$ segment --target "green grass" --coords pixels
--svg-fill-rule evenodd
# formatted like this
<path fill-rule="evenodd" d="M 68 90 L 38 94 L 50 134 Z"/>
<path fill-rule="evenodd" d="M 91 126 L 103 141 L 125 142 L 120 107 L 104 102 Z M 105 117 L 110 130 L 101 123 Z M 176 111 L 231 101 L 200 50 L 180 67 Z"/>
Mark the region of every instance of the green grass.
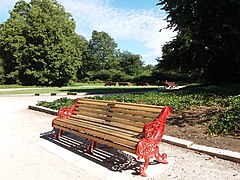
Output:
<path fill-rule="evenodd" d="M 77 93 L 86 93 L 90 94 L 103 93 L 114 93 L 118 92 L 118 93 L 142 91 L 147 90 L 157 90 L 157 86 L 140 87 L 135 86 L 125 87 L 121 86 L 109 87 L 105 87 L 104 84 L 89 84 L 77 83 L 71 86 L 59 87 L 44 87 L 30 86 L 10 85 L 1 85 L 0 88 L 0 95 L 22 94 L 48 94 L 52 93 L 61 94 L 65 94 L 69 92 L 72 93 L 72 92 Z M 6 88 L 10 88 L 13 90 L 2 91 Z"/>

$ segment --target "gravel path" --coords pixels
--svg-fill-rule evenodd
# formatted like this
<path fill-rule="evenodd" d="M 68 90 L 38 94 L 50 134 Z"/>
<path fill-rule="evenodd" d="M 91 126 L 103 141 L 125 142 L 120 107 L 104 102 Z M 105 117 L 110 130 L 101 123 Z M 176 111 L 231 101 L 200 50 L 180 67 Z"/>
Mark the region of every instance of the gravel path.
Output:
<path fill-rule="evenodd" d="M 161 151 L 167 153 L 169 164 L 167 165 L 162 164 L 150 165 L 147 171 L 149 178 L 144 178 L 134 175 L 134 170 L 113 171 L 109 170 L 109 159 L 105 159 L 100 162 L 96 156 L 89 157 L 84 153 L 83 155 L 74 153 L 70 151 L 62 146 L 57 145 L 40 137 L 40 133 L 46 132 L 51 130 L 51 122 L 54 116 L 34 111 L 28 109 L 28 105 L 35 105 L 38 100 L 46 100 L 51 101 L 61 96 L 35 96 L 27 95 L 14 97 L 8 96 L 0 96 L 0 107 L 1 111 L 0 126 L 0 159 L 1 179 L 7 180 L 12 179 L 34 179 L 38 180 L 85 179 L 170 179 L 190 179 L 199 180 L 206 179 L 217 180 L 221 179 L 226 180 L 235 180 L 240 179 L 240 164 L 216 158 L 193 151 L 166 144 L 162 143 L 161 147 Z"/>

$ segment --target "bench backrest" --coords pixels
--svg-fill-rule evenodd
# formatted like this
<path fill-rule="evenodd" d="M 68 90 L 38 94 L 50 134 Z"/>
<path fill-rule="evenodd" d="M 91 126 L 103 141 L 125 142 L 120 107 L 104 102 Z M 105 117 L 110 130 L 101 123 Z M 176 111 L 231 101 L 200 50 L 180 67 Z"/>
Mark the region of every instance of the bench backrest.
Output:
<path fill-rule="evenodd" d="M 139 104 L 135 104 L 119 102 L 106 101 L 89 99 L 78 99 L 75 104 L 74 111 L 71 116 L 75 118 L 78 117 L 91 121 L 113 126 L 125 128 L 125 129 L 141 133 L 143 129 L 144 124 L 148 122 L 152 122 L 158 118 L 164 106 L 158 106 Z"/>

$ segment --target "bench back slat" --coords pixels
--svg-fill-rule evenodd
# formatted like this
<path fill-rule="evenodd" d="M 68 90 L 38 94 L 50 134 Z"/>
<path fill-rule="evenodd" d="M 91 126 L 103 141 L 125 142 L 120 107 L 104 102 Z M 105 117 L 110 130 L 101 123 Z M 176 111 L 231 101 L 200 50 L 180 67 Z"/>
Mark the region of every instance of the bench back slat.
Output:
<path fill-rule="evenodd" d="M 115 107 L 119 108 L 128 109 L 143 111 L 144 113 L 144 111 L 146 112 L 150 112 L 160 113 L 161 111 L 159 112 L 159 110 L 160 108 L 163 109 L 163 107 L 159 106 L 161 107 L 150 107 L 145 105 L 142 106 L 138 104 L 121 104 L 117 103 L 116 102 Z"/>
<path fill-rule="evenodd" d="M 142 122 L 137 122 L 131 121 L 128 119 L 122 119 L 122 117 L 117 118 L 116 116 L 114 117 L 113 115 L 112 117 L 108 117 L 107 116 L 106 121 L 117 122 L 123 124 L 127 126 L 134 126 L 142 129 L 144 125 L 144 123 Z"/>
<path fill-rule="evenodd" d="M 145 112 L 133 109 L 134 110 L 130 109 L 132 110 L 127 109 L 117 108 L 113 107 L 115 108 L 110 108 L 109 111 L 114 112 L 125 114 L 133 115 L 138 116 L 153 118 L 157 118 L 159 115 L 161 111 L 157 113 Z"/>
<path fill-rule="evenodd" d="M 126 114 L 113 113 L 109 113 L 109 116 L 111 117 L 120 118 L 118 119 L 128 120 L 134 122 L 142 122 L 143 124 L 150 121 L 153 121 L 153 117 L 151 120 L 143 117 L 133 116 Z M 111 120 L 111 118 L 107 118 L 109 119 L 107 120 Z"/>
<path fill-rule="evenodd" d="M 163 107 L 164 106 L 156 106 L 141 104 L 135 104 L 119 102 L 107 101 L 88 99 L 78 99 L 76 103 L 76 105 L 75 110 L 73 114 L 76 115 L 78 114 L 108 121 L 119 122 L 120 124 L 120 121 L 126 122 L 126 124 L 131 124 L 127 122 L 132 121 L 135 123 L 131 123 L 136 124 L 136 122 L 147 123 L 145 122 L 153 121 L 158 117 Z M 135 126 L 139 127 L 143 127 L 143 124 L 138 124 Z"/>
<path fill-rule="evenodd" d="M 86 123 L 98 125 L 99 123 L 99 127 L 101 125 L 106 125 L 106 126 L 108 125 L 112 127 L 113 127 L 113 129 L 119 130 L 119 128 L 125 130 L 127 131 L 125 132 L 132 131 L 129 133 L 133 132 L 133 134 L 142 132 L 142 129 L 143 125 L 139 126 L 139 127 L 134 124 L 129 124 L 127 125 L 121 122 L 122 121 L 118 122 L 111 122 L 100 119 L 97 119 L 85 116 L 73 115 L 72 118 L 77 119 L 81 122 Z"/>
<path fill-rule="evenodd" d="M 108 112 L 107 110 L 101 110 L 97 109 L 96 111 L 96 109 L 84 108 L 83 108 L 79 106 L 80 107 L 76 107 L 75 110 L 79 112 L 83 112 L 92 114 L 96 114 L 105 116 L 109 113 Z"/>

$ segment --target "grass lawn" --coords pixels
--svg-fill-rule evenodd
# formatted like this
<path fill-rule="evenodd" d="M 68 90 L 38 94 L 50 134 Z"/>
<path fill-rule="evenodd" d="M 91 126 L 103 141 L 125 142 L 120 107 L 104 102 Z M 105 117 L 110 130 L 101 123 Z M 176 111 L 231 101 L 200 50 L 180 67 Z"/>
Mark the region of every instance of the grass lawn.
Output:
<path fill-rule="evenodd" d="M 145 90 L 149 91 L 153 91 L 158 89 L 158 87 L 156 86 L 143 86 L 145 87 L 138 86 L 140 87 L 134 86 L 127 87 L 121 86 L 117 86 L 105 87 L 104 84 L 91 84 L 77 83 L 71 86 L 59 87 L 47 87 L 31 86 L 11 85 L 0 85 L 0 95 L 21 94 L 49 94 L 54 93 L 58 94 L 77 93 L 83 93 L 83 92 L 91 94 L 102 93 L 113 93 L 118 92 L 122 93 L 127 92 L 132 92 L 145 91 Z"/>

